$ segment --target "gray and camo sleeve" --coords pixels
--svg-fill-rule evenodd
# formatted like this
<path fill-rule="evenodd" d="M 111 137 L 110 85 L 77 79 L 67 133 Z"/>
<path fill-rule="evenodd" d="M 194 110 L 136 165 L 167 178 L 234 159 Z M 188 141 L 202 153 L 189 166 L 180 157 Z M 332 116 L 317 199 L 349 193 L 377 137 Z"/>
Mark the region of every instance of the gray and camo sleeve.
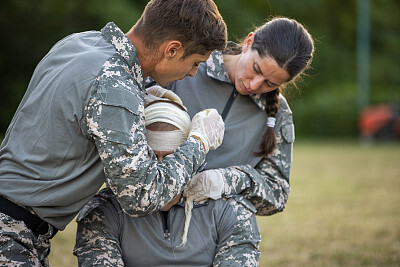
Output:
<path fill-rule="evenodd" d="M 154 153 L 148 145 L 145 137 L 144 110 L 144 94 L 132 77 L 136 77 L 135 71 L 125 68 L 121 58 L 112 57 L 103 65 L 103 70 L 95 81 L 85 111 L 85 125 L 87 134 L 93 139 L 103 164 L 106 177 L 106 182 L 116 196 L 124 211 L 133 216 L 143 216 L 159 209 L 182 192 L 191 177 L 200 167 L 204 162 L 205 154 L 201 144 L 196 138 L 191 137 L 172 154 L 168 156 L 162 161 L 158 162 Z"/>
<path fill-rule="evenodd" d="M 253 203 L 257 210 L 257 215 L 271 215 L 275 213 L 283 211 L 286 206 L 290 190 L 289 177 L 292 159 L 292 153 L 294 137 L 294 128 L 291 115 L 289 113 L 283 122 L 281 130 L 276 134 L 277 140 L 277 144 L 275 150 L 268 157 L 264 157 L 254 168 L 249 165 L 242 165 L 218 169 L 223 173 L 225 181 L 225 196 L 240 194 Z"/>

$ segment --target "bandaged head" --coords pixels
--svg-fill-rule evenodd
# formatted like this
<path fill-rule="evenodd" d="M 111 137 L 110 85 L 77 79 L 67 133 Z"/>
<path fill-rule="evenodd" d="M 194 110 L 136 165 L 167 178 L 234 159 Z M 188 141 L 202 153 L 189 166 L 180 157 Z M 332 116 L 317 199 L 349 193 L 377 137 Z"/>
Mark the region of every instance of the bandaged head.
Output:
<path fill-rule="evenodd" d="M 157 131 L 146 129 L 146 138 L 149 145 L 153 150 L 162 151 L 173 151 L 187 139 L 189 134 L 191 121 L 189 116 L 179 97 L 175 93 L 173 99 L 164 96 L 162 97 L 156 96 L 151 93 L 153 92 L 150 87 L 148 91 L 149 95 L 146 100 L 147 105 L 145 108 L 145 123 L 146 127 L 154 123 L 159 122 L 167 123 L 176 127 L 178 130 L 168 131 L 162 131 L 164 130 Z"/>

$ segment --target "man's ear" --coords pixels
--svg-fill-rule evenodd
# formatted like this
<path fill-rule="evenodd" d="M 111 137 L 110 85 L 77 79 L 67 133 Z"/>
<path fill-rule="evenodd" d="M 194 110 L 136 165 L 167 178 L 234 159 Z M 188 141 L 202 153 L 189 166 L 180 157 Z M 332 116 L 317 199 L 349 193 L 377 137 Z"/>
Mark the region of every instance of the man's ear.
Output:
<path fill-rule="evenodd" d="M 171 59 L 176 56 L 179 50 L 182 49 L 183 49 L 181 42 L 177 41 L 168 41 L 166 45 L 164 50 L 164 54 L 165 58 L 170 59 Z"/>
<path fill-rule="evenodd" d="M 246 38 L 243 43 L 242 52 L 246 52 L 250 47 L 251 49 L 251 46 L 254 40 L 254 32 L 250 32 Z"/>

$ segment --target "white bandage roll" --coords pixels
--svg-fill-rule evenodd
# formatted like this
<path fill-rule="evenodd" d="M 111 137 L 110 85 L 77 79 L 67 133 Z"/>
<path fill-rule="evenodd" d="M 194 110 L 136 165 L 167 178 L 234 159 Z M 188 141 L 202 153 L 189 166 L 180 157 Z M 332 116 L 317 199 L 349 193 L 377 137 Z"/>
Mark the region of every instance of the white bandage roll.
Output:
<path fill-rule="evenodd" d="M 184 111 L 170 102 L 157 102 L 150 105 L 145 108 L 145 124 L 146 126 L 153 123 L 158 122 L 163 122 L 171 124 L 175 126 L 180 130 L 187 134 L 189 133 L 191 120 L 187 112 Z"/>

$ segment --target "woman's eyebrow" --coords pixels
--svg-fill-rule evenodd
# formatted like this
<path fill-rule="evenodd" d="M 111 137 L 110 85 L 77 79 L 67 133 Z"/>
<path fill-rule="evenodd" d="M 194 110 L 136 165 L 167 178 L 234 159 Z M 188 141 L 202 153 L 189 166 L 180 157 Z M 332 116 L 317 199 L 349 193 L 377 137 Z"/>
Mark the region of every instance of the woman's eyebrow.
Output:
<path fill-rule="evenodd" d="M 255 61 L 256 68 L 259 73 L 264 76 L 264 75 L 258 63 L 256 62 Z M 273 85 L 271 86 L 279 86 L 279 85 L 275 83 L 270 81 L 270 80 L 267 81 Z"/>

